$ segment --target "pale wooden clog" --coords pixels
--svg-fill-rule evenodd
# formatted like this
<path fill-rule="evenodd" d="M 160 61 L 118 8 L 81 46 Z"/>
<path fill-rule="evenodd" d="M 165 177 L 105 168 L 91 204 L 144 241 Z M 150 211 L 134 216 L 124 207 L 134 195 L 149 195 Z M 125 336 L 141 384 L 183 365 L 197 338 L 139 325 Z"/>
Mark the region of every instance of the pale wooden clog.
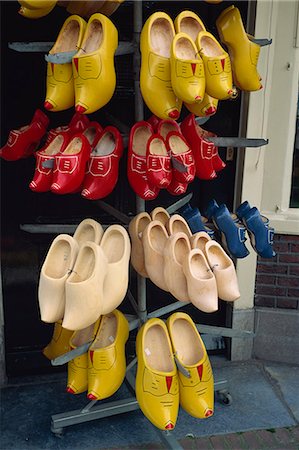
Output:
<path fill-rule="evenodd" d="M 78 226 L 75 231 L 73 238 L 78 242 L 79 246 L 83 243 L 87 242 L 88 241 L 94 242 L 97 244 L 99 244 L 102 238 L 104 231 L 101 225 L 101 224 L 94 220 L 89 218 L 87 218 L 82 221 Z"/>
<path fill-rule="evenodd" d="M 189 297 L 193 305 L 200 310 L 204 312 L 211 313 L 217 311 L 218 307 L 218 299 L 216 279 L 212 271 L 209 266 L 204 254 L 200 249 L 197 248 L 190 251 L 183 264 L 183 270 L 186 277 Z"/>
<path fill-rule="evenodd" d="M 138 274 L 144 277 L 148 277 L 144 264 L 144 253 L 142 241 L 142 234 L 145 228 L 151 221 L 151 216 L 146 212 L 142 212 L 138 214 L 130 221 L 128 230 L 131 240 L 131 264 Z"/>
<path fill-rule="evenodd" d="M 176 233 L 181 232 L 185 233 L 188 237 L 192 237 L 192 233 L 188 225 L 188 224 L 184 218 L 178 214 L 173 214 L 175 215 L 171 216 L 166 225 L 166 229 L 167 229 L 169 235 L 172 235 Z"/>
<path fill-rule="evenodd" d="M 167 230 L 161 222 L 157 220 L 149 222 L 142 235 L 142 240 L 144 252 L 145 266 L 146 270 L 151 281 L 155 284 L 161 289 L 168 291 L 168 288 L 164 276 L 164 248 L 168 238 Z"/>
<path fill-rule="evenodd" d="M 190 237 L 191 248 L 193 249 L 197 248 L 200 249 L 205 255 L 205 246 L 207 242 L 211 240 L 210 235 L 209 237 L 208 233 L 202 231 L 196 233 Z"/>
<path fill-rule="evenodd" d="M 70 236 L 65 234 L 61 234 L 54 239 L 51 245 L 41 269 L 38 290 L 38 296 L 40 312 L 42 321 L 51 323 L 56 322 L 63 318 L 65 309 L 65 284 L 70 275 L 71 270 L 73 269 L 78 252 L 78 243 Z"/>
<path fill-rule="evenodd" d="M 165 226 L 170 217 L 169 212 L 168 214 L 167 210 L 162 207 L 157 207 L 150 213 L 151 216 L 151 220 L 157 220 L 159 221 Z"/>
<path fill-rule="evenodd" d="M 227 301 L 233 301 L 238 299 L 240 295 L 237 277 L 235 269 L 233 262 L 220 245 L 216 241 L 211 240 L 206 243 L 205 250 L 207 258 L 208 263 L 212 270 L 215 276 L 217 284 L 218 295 L 220 299 Z"/>
<path fill-rule="evenodd" d="M 191 249 L 189 240 L 185 233 L 179 232 L 169 237 L 164 248 L 164 277 L 170 293 L 178 300 L 184 302 L 190 302 L 187 285 L 187 280 L 182 268 L 184 259 L 186 258 Z"/>

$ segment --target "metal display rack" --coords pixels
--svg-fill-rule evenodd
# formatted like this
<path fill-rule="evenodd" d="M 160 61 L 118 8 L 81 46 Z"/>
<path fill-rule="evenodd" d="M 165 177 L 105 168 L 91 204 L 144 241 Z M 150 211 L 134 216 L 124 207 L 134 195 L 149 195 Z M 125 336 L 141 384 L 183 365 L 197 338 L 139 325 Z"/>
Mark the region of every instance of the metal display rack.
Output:
<path fill-rule="evenodd" d="M 61 435 L 65 427 L 129 412 L 139 409 L 137 399 L 133 396 L 128 398 L 100 404 L 100 401 L 93 400 L 81 409 L 52 415 L 51 422 L 51 431 L 56 435 Z M 139 0 L 133 2 L 134 7 L 133 38 L 133 43 L 121 42 L 115 55 L 133 54 L 135 71 L 134 78 L 135 100 L 135 122 L 144 120 L 143 103 L 139 83 L 139 73 L 140 63 L 139 42 L 143 21 L 143 2 Z M 171 312 L 183 307 L 183 303 L 178 301 L 149 313 L 147 311 L 146 286 L 146 279 L 137 274 L 137 302 L 130 291 L 126 294 L 134 310 L 135 315 L 126 315 L 129 322 L 129 331 L 135 330 L 150 318 L 163 316 Z M 200 333 L 232 338 L 253 338 L 253 333 L 249 331 L 234 330 L 229 328 L 205 325 L 197 325 Z M 73 233 L 77 225 L 43 224 L 22 224 L 21 230 L 31 233 Z M 253 147 L 260 147 L 268 143 L 266 139 L 220 138 L 211 138 L 215 145 L 224 146 L 231 146 L 236 148 Z M 9 48 L 19 52 L 47 52 L 54 44 L 50 42 L 38 43 L 40 42 L 30 43 L 15 42 L 9 44 Z M 91 344 L 89 342 L 53 360 L 51 365 L 61 365 L 86 352 Z M 227 404 L 231 403 L 232 399 L 229 393 L 227 380 L 219 380 L 214 383 L 215 390 L 222 401 Z M 167 448 L 174 449 L 182 449 L 171 431 L 162 431 L 155 428 Z M 130 220 L 128 216 L 102 201 L 97 201 L 99 207 L 108 212 L 127 226 Z M 126 380 L 130 387 L 135 391 L 135 380 L 133 372 L 137 362 L 136 356 L 127 367 L 126 374 Z M 171 214 L 189 201 L 193 194 L 189 194 L 165 209 Z M 136 214 L 145 211 L 145 201 L 136 196 Z M 199 118 L 197 122 L 201 124 L 208 120 Z"/>

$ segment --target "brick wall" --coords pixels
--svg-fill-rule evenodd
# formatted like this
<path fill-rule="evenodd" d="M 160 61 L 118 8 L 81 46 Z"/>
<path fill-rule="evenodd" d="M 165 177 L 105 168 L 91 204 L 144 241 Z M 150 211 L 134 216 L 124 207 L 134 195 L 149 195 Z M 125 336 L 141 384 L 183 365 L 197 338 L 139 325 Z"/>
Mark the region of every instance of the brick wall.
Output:
<path fill-rule="evenodd" d="M 255 293 L 255 306 L 264 307 L 276 308 L 299 309 L 299 236 L 285 235 L 274 235 L 274 248 L 277 254 L 273 259 L 266 259 L 258 258 Z"/>

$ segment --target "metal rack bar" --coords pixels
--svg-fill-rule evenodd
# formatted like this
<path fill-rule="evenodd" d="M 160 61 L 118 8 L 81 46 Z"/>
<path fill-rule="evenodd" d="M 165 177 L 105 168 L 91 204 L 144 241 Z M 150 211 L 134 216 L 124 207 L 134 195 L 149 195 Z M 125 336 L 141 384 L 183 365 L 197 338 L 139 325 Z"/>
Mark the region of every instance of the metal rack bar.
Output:
<path fill-rule="evenodd" d="M 53 46 L 55 42 L 11 42 L 7 44 L 9 48 L 15 51 L 25 53 L 34 53 L 38 52 L 43 53 L 47 53 Z M 120 56 L 134 53 L 134 44 L 130 42 L 120 41 L 118 47 L 116 50 L 115 56 Z"/>

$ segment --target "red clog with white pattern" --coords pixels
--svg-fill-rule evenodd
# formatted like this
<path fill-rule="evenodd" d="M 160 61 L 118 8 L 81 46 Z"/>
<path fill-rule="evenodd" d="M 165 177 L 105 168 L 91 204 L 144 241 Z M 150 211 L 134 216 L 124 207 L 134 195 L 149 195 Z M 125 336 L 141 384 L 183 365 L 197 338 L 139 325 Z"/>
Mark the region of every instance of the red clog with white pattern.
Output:
<path fill-rule="evenodd" d="M 31 156 L 38 147 L 42 138 L 46 133 L 49 122 L 48 118 L 41 110 L 37 109 L 34 114 L 31 123 L 18 129 L 10 131 L 7 142 L 0 150 L 0 156 L 7 161 L 14 161 Z"/>
<path fill-rule="evenodd" d="M 188 143 L 185 138 L 181 134 L 176 131 L 171 131 L 173 132 L 168 133 L 166 141 L 166 146 L 171 159 L 173 170 L 173 177 L 178 181 L 182 183 L 189 183 L 193 181 L 195 177 L 195 163 L 192 151 Z"/>
<path fill-rule="evenodd" d="M 213 179 L 217 177 L 216 172 L 213 166 L 213 143 L 209 142 L 204 139 L 204 132 L 198 124 L 196 123 L 194 114 L 190 114 L 185 118 L 181 124 L 181 128 L 183 135 L 186 139 L 190 146 L 192 150 L 194 157 L 196 169 L 196 176 L 200 179 L 204 180 L 208 180 Z"/>
<path fill-rule="evenodd" d="M 177 195 L 181 195 L 186 193 L 188 187 L 188 183 L 182 183 L 178 181 L 173 177 L 171 182 L 169 186 L 167 187 L 167 191 L 171 194 L 177 196 Z"/>
<path fill-rule="evenodd" d="M 123 153 L 123 141 L 120 133 L 114 126 L 107 126 L 102 132 L 98 139 L 98 142 L 94 144 L 93 149 L 88 164 L 88 171 L 84 178 L 83 189 L 81 194 L 84 198 L 92 200 L 101 199 L 105 197 L 111 193 L 115 187 L 118 179 L 118 175 L 119 161 Z"/>
<path fill-rule="evenodd" d="M 160 120 L 160 121 L 157 126 L 157 133 L 161 135 L 166 142 L 167 137 L 169 133 L 175 131 L 180 134 L 181 134 L 180 126 L 179 125 L 176 121 L 170 119 L 166 119 L 164 120 Z"/>
<path fill-rule="evenodd" d="M 70 139 L 68 132 L 60 132 L 53 140 L 48 143 L 41 149 L 36 152 L 36 164 L 34 176 L 32 181 L 30 182 L 29 187 L 32 191 L 37 192 L 45 192 L 50 191 L 50 188 L 53 181 L 53 171 L 55 159 L 55 156 L 64 151 L 68 144 Z"/>
<path fill-rule="evenodd" d="M 159 134 L 153 134 L 149 139 L 147 143 L 146 157 L 147 171 L 147 176 L 150 183 L 160 189 L 168 187 L 171 182 L 172 176 L 171 162 L 169 154 L 168 154 L 164 139 Z"/>
<path fill-rule="evenodd" d="M 68 132 L 71 136 L 77 133 L 83 132 L 89 125 L 90 122 L 88 117 L 85 115 L 76 112 L 73 116 L 69 124 L 67 125 L 61 126 L 50 130 L 47 135 L 47 139 L 46 144 L 50 143 L 57 135 L 58 134 L 62 132 Z"/>
<path fill-rule="evenodd" d="M 129 183 L 136 194 L 144 200 L 153 200 L 158 196 L 159 190 L 158 188 L 150 183 L 147 176 L 146 153 L 147 142 L 154 133 L 153 129 L 150 123 L 143 121 L 139 121 L 131 128 L 128 149 L 128 155 L 127 174 Z"/>
<path fill-rule="evenodd" d="M 84 179 L 87 161 L 89 160 L 91 152 L 91 146 L 87 138 L 82 134 L 78 134 L 73 136 L 64 151 L 57 155 L 55 158 L 53 173 L 53 182 L 51 186 L 51 192 L 58 194 L 65 194 L 77 192 L 81 186 Z"/>
<path fill-rule="evenodd" d="M 224 169 L 226 166 L 225 162 L 221 159 L 218 153 L 218 147 L 213 144 L 212 157 L 212 161 L 213 167 L 216 172 L 218 172 Z M 202 130 L 205 137 L 216 137 L 216 134 L 212 132 L 204 130 Z"/>

